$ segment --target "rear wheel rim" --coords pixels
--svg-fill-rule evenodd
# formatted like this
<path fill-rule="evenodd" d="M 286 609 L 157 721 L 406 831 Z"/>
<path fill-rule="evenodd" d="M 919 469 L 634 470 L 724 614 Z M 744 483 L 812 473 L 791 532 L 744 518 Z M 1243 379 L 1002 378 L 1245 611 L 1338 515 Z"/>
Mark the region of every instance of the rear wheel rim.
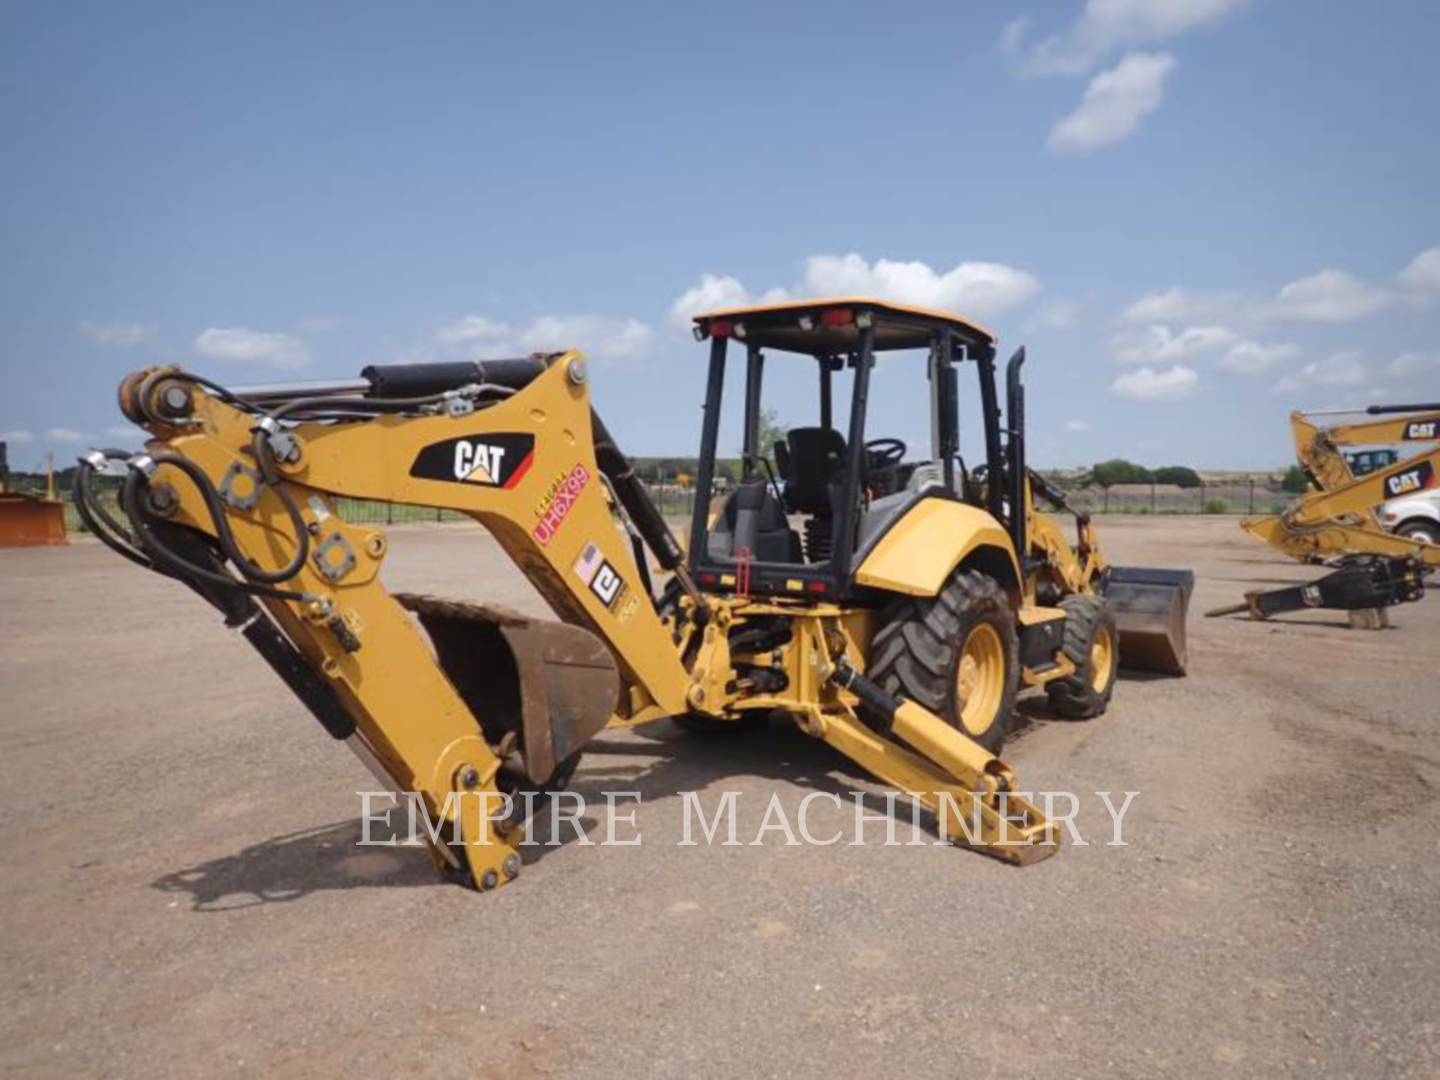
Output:
<path fill-rule="evenodd" d="M 1090 678 L 1092 689 L 1098 693 L 1103 693 L 1108 686 L 1114 670 L 1115 655 L 1113 634 L 1110 627 L 1102 624 L 1097 628 L 1090 647 Z"/>
<path fill-rule="evenodd" d="M 961 727 L 970 735 L 980 735 L 990 729 L 997 720 L 1005 689 L 1005 657 L 1004 644 L 998 631 L 987 622 L 974 627 L 966 637 L 961 649 L 956 675 L 956 697 Z"/>

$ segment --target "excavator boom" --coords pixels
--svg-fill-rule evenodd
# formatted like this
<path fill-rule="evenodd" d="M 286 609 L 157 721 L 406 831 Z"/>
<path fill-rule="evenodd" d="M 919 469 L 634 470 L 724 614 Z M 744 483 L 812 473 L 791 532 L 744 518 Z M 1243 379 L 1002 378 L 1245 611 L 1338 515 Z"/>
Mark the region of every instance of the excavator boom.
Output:
<path fill-rule="evenodd" d="M 1242 521 L 1243 528 L 1293 557 L 1306 562 L 1348 555 L 1370 555 L 1389 558 L 1415 558 L 1425 566 L 1440 566 L 1440 546 L 1422 543 L 1389 533 L 1381 527 L 1374 511 L 1384 501 L 1435 488 L 1440 480 L 1440 434 L 1440 411 L 1422 410 L 1376 420 L 1321 427 L 1305 414 L 1292 413 L 1291 423 L 1299 460 L 1313 488 L 1283 513 Z M 1378 443 L 1414 444 L 1420 450 L 1393 464 L 1360 477 L 1353 476 L 1339 448 Z"/>
<path fill-rule="evenodd" d="M 1311 489 L 1283 513 L 1242 520 L 1242 528 L 1293 558 L 1306 562 L 1333 562 L 1338 569 L 1308 586 L 1246 593 L 1245 602 L 1206 613 L 1213 616 L 1245 612 L 1258 619 L 1315 606 L 1350 611 L 1353 625 L 1384 626 L 1383 609 L 1423 597 L 1425 572 L 1440 568 L 1440 546 L 1391 533 L 1382 528 L 1375 511 L 1385 501 L 1440 487 L 1440 446 L 1420 449 L 1397 462 L 1358 477 L 1353 474 L 1340 448 L 1350 446 L 1385 444 L 1422 446 L 1440 442 L 1440 410 L 1432 405 L 1373 406 L 1366 410 L 1374 419 L 1321 426 L 1312 414 L 1291 413 L 1291 427 L 1298 460 Z"/>

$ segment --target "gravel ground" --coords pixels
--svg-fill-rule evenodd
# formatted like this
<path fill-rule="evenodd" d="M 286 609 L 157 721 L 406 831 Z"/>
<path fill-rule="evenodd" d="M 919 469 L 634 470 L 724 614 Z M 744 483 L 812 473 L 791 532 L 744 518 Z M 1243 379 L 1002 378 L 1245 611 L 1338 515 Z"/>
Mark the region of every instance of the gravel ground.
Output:
<path fill-rule="evenodd" d="M 278 682 L 194 597 L 82 540 L 65 549 L 0 551 L 0 800 L 5 932 L 0 937 L 0 1070 L 9 1075 L 194 1076 L 198 1075 L 671 1076 L 1440 1076 L 1435 994 L 1440 978 L 1436 784 L 1440 782 L 1440 600 L 1398 608 L 1389 632 L 1353 632 L 1322 612 L 1268 624 L 1192 618 L 1189 679 L 1124 679 L 1108 716 L 1084 724 L 1049 719 L 1039 698 L 1022 703 L 1030 724 L 1006 754 L 1030 787 L 1081 793 L 1080 829 L 1090 843 L 1023 870 L 934 843 L 904 819 L 898 845 L 851 843 L 850 811 L 815 801 L 814 834 L 847 833 L 833 846 L 788 846 L 777 829 L 759 845 L 682 847 L 682 792 L 738 792 L 740 840 L 753 839 L 774 791 L 791 818 L 810 792 L 879 791 L 833 752 L 782 726 L 742 739 L 696 741 L 664 723 L 599 739 L 576 776 L 579 791 L 638 790 L 640 846 L 535 848 L 518 883 L 485 897 L 435 880 L 423 851 L 356 847 L 366 771 L 307 718 Z M 1224 518 L 1101 519 L 1101 533 L 1113 562 L 1193 567 L 1199 576 L 1194 612 L 1236 599 L 1245 588 L 1315 576 L 1273 557 Z M 386 581 L 395 587 L 541 608 L 482 531 L 449 526 L 394 529 Z M 1097 791 L 1136 791 L 1119 848 Z"/>

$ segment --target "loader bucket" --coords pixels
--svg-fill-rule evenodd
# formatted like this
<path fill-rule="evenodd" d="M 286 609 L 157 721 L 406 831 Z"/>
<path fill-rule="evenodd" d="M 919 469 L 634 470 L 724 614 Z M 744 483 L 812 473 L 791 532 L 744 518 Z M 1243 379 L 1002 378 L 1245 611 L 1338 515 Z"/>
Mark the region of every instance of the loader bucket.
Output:
<path fill-rule="evenodd" d="M 1111 567 L 1103 590 L 1107 605 L 1114 615 L 1120 638 L 1120 663 L 1123 668 L 1180 676 L 1186 674 L 1187 658 L 1186 618 L 1194 583 L 1193 571 L 1130 567 Z"/>
<path fill-rule="evenodd" d="M 525 773 L 536 785 L 545 785 L 614 715 L 620 683 L 613 654 L 597 636 L 580 626 L 529 617 L 502 607 L 460 602 L 412 594 L 395 594 L 395 600 L 418 615 L 435 648 L 438 662 L 479 723 L 488 743 L 499 748 L 512 740 L 523 758 Z"/>

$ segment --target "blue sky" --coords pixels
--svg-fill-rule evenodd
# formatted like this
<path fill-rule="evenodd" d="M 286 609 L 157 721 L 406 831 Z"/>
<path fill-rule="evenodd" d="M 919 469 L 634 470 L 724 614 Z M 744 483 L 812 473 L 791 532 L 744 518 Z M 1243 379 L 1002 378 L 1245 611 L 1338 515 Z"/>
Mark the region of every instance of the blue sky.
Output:
<path fill-rule="evenodd" d="M 1440 398 L 1439 4 L 1390 0 L 1382 5 L 1317 4 L 1306 0 L 1074 0 L 1010 4 L 934 3 L 796 5 L 570 4 L 7 4 L 0 12 L 0 136 L 7 151 L 0 217 L 0 425 L 17 466 L 96 443 L 125 443 L 112 394 L 121 376 L 144 364 L 176 362 L 231 383 L 354 375 L 365 363 L 466 357 L 572 345 L 592 352 L 599 409 L 631 453 L 692 453 L 697 443 L 704 352 L 681 329 L 685 310 L 712 300 L 861 288 L 968 312 L 1029 353 L 1029 413 L 1036 461 L 1063 467 L 1115 456 L 1216 467 L 1272 467 L 1288 460 L 1288 409 Z M 906 393 L 879 400 L 870 430 L 923 443 L 927 420 Z M 784 419 L 807 420 L 810 379 L 777 377 L 769 397 Z"/>

